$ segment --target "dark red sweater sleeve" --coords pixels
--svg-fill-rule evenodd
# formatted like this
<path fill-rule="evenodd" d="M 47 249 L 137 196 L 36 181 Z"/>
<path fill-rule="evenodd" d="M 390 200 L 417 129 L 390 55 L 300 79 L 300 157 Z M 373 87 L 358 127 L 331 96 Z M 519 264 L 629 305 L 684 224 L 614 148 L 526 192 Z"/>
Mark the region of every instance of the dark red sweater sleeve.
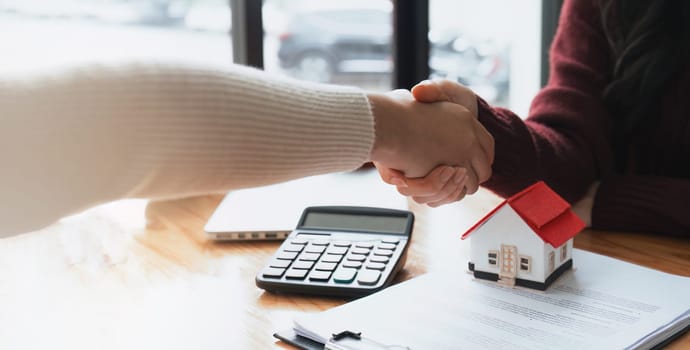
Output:
<path fill-rule="evenodd" d="M 673 178 L 632 175 L 617 176 L 613 174 L 613 158 L 611 144 L 611 120 L 600 96 L 609 78 L 612 61 L 601 23 L 600 10 L 595 0 L 566 0 L 561 15 L 559 27 L 550 52 L 550 80 L 533 101 L 529 116 L 525 121 L 506 109 L 494 108 L 479 99 L 479 120 L 496 139 L 496 156 L 492 178 L 483 185 L 506 198 L 538 180 L 543 180 L 571 203 L 579 200 L 594 181 L 600 181 L 592 213 L 592 227 L 597 229 L 648 232 L 690 236 L 690 217 L 687 213 L 686 203 L 690 197 L 690 180 Z"/>
<path fill-rule="evenodd" d="M 600 96 L 606 84 L 611 62 L 608 43 L 604 35 L 599 18 L 599 9 L 594 0 L 566 0 L 562 10 L 559 25 L 550 53 L 550 77 L 547 86 L 541 90 L 532 103 L 529 117 L 524 121 L 509 110 L 491 107 L 483 101 L 479 100 L 479 120 L 496 139 L 496 155 L 492 178 L 484 185 L 502 196 L 510 196 L 538 180 L 543 180 L 565 198 L 572 202 L 580 198 L 591 184 L 599 178 L 601 168 L 612 161 L 611 148 L 609 143 L 608 116 Z"/>

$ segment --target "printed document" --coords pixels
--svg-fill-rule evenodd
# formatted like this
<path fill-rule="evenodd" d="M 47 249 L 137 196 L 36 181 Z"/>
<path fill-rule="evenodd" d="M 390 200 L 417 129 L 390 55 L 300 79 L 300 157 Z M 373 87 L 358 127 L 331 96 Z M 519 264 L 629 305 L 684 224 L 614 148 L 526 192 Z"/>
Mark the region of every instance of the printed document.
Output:
<path fill-rule="evenodd" d="M 295 320 L 294 332 L 324 344 L 334 333 L 347 330 L 362 332 L 362 336 L 388 346 L 400 346 L 414 349 L 648 349 L 686 328 L 690 323 L 690 278 L 668 274 L 576 249 L 573 255 L 574 268 L 563 275 L 545 292 L 522 288 L 512 288 L 473 278 L 465 269 L 424 275 L 369 296 L 321 313 L 307 315 Z"/>

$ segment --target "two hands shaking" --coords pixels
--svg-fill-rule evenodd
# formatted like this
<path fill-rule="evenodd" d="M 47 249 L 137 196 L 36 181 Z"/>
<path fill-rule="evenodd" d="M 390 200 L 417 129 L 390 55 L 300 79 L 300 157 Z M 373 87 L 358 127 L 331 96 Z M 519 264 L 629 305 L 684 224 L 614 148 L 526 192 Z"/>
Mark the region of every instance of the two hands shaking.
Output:
<path fill-rule="evenodd" d="M 375 141 L 370 157 L 385 182 L 396 186 L 401 194 L 412 197 L 416 202 L 434 207 L 460 200 L 466 195 L 475 193 L 481 183 L 489 179 L 494 158 L 494 139 L 477 120 L 477 97 L 470 89 L 449 80 L 422 81 L 410 91 L 397 90 L 384 94 L 368 94 L 375 120 Z"/>

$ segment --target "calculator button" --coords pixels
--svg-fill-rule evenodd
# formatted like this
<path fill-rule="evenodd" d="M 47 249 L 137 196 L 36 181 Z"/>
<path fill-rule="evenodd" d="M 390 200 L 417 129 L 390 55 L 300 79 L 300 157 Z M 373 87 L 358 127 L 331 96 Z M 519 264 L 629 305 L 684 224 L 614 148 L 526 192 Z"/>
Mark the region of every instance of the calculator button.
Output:
<path fill-rule="evenodd" d="M 347 247 L 335 246 L 330 246 L 326 251 L 326 253 L 333 254 L 343 255 L 344 254 L 348 251 L 348 248 Z"/>
<path fill-rule="evenodd" d="M 312 272 L 309 276 L 309 280 L 312 281 L 328 281 L 330 278 L 332 272 L 330 271 L 312 271 Z"/>
<path fill-rule="evenodd" d="M 268 278 L 280 278 L 283 274 L 285 270 L 284 268 L 278 268 L 268 267 L 270 268 L 265 268 L 262 273 L 262 276 Z"/>
<path fill-rule="evenodd" d="M 310 243 L 313 245 L 324 246 L 328 246 L 330 242 L 328 240 L 320 239 L 316 239 L 318 240 L 314 240 Z"/>
<path fill-rule="evenodd" d="M 366 255 L 356 254 L 351 254 L 347 256 L 347 260 L 352 261 L 357 261 L 362 262 L 366 260 Z"/>
<path fill-rule="evenodd" d="M 287 252 L 283 251 L 278 254 L 276 258 L 282 260 L 294 260 L 296 256 L 297 258 L 298 253 L 296 252 Z"/>
<path fill-rule="evenodd" d="M 300 252 L 304 247 L 303 245 L 295 244 L 287 244 L 283 249 L 283 251 L 292 252 Z"/>
<path fill-rule="evenodd" d="M 314 261 L 307 261 L 297 260 L 292 266 L 293 269 L 298 269 L 309 270 L 314 265 Z"/>
<path fill-rule="evenodd" d="M 337 263 L 329 262 L 320 262 L 316 264 L 315 269 L 315 270 L 326 271 L 332 271 L 336 269 Z"/>
<path fill-rule="evenodd" d="M 308 272 L 308 270 L 290 269 L 286 272 L 285 277 L 287 279 L 297 279 L 301 280 L 305 278 Z"/>
<path fill-rule="evenodd" d="M 373 254 L 376 255 L 381 256 L 385 256 L 389 257 L 393 255 L 393 251 L 389 250 L 381 249 L 376 249 L 378 250 L 374 250 Z"/>
<path fill-rule="evenodd" d="M 374 244 L 371 242 L 359 242 L 354 245 L 357 247 L 364 248 L 368 248 L 370 249 L 374 247 Z"/>
<path fill-rule="evenodd" d="M 394 250 L 396 249 L 396 245 L 395 244 L 385 243 L 379 243 L 377 247 L 380 249 Z"/>
<path fill-rule="evenodd" d="M 322 262 L 331 263 L 337 263 L 341 261 L 342 255 L 329 254 L 325 254 L 320 261 Z"/>
<path fill-rule="evenodd" d="M 370 253 L 370 249 L 366 248 L 352 248 L 351 251 L 351 253 L 356 254 L 368 255 Z"/>
<path fill-rule="evenodd" d="M 356 269 L 344 268 L 340 268 L 334 273 L 333 278 L 334 282 L 339 283 L 351 283 L 354 279 L 357 274 L 358 271 Z"/>
<path fill-rule="evenodd" d="M 317 261 L 319 258 L 320 254 L 316 253 L 308 253 L 304 252 L 299 256 L 299 260 L 306 261 Z"/>
<path fill-rule="evenodd" d="M 340 247 L 349 247 L 351 246 L 351 242 L 347 241 L 336 241 L 332 243 L 333 246 Z"/>
<path fill-rule="evenodd" d="M 356 261 L 344 261 L 342 265 L 343 267 L 359 269 L 363 264 L 362 262 Z"/>
<path fill-rule="evenodd" d="M 279 268 L 287 268 L 290 264 L 293 261 L 289 260 L 284 260 L 274 259 L 269 265 L 270 267 Z"/>
<path fill-rule="evenodd" d="M 370 262 L 366 264 L 366 269 L 379 270 L 384 270 L 386 265 L 382 263 L 372 262 Z"/>
<path fill-rule="evenodd" d="M 310 253 L 322 253 L 326 248 L 325 246 L 315 245 L 310 245 L 306 247 L 305 252 Z"/>
<path fill-rule="evenodd" d="M 294 238 L 290 240 L 290 242 L 291 244 L 304 245 L 309 242 L 308 241 L 308 240 L 301 238 Z"/>
<path fill-rule="evenodd" d="M 373 285 L 377 283 L 380 278 L 381 274 L 381 272 L 373 270 L 364 270 L 359 273 L 357 280 L 358 283 L 364 285 Z"/>
<path fill-rule="evenodd" d="M 381 263 L 385 263 L 384 264 L 389 262 L 389 258 L 385 256 L 373 255 L 369 258 L 370 263 L 371 262 Z"/>
<path fill-rule="evenodd" d="M 396 238 L 384 238 L 380 240 L 384 243 L 387 243 L 397 245 L 400 241 L 400 239 Z"/>

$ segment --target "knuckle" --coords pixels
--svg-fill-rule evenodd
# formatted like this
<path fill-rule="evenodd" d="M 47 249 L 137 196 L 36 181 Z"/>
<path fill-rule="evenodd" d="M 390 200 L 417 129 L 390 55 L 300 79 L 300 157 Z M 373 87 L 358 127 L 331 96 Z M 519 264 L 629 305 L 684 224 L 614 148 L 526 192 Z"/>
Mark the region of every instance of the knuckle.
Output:
<path fill-rule="evenodd" d="M 447 204 L 451 203 L 455 200 L 454 199 L 449 197 L 437 202 L 438 206 L 439 206 Z"/>
<path fill-rule="evenodd" d="M 444 88 L 448 88 L 453 86 L 452 84 L 454 83 L 448 79 L 441 79 L 437 82 L 440 87 Z"/>
<path fill-rule="evenodd" d="M 412 198 L 416 203 L 421 204 L 426 204 L 426 200 L 422 197 L 412 197 Z"/>
<path fill-rule="evenodd" d="M 468 189 L 468 194 L 473 194 L 477 192 L 478 188 L 479 187 L 475 185 Z"/>
<path fill-rule="evenodd" d="M 490 179 L 491 171 L 490 169 L 484 169 L 481 173 L 481 177 L 479 178 L 479 182 L 482 183 Z"/>
<path fill-rule="evenodd" d="M 445 185 L 446 184 L 440 181 L 437 181 L 432 184 L 431 189 L 433 193 L 438 193 L 442 191 Z"/>

